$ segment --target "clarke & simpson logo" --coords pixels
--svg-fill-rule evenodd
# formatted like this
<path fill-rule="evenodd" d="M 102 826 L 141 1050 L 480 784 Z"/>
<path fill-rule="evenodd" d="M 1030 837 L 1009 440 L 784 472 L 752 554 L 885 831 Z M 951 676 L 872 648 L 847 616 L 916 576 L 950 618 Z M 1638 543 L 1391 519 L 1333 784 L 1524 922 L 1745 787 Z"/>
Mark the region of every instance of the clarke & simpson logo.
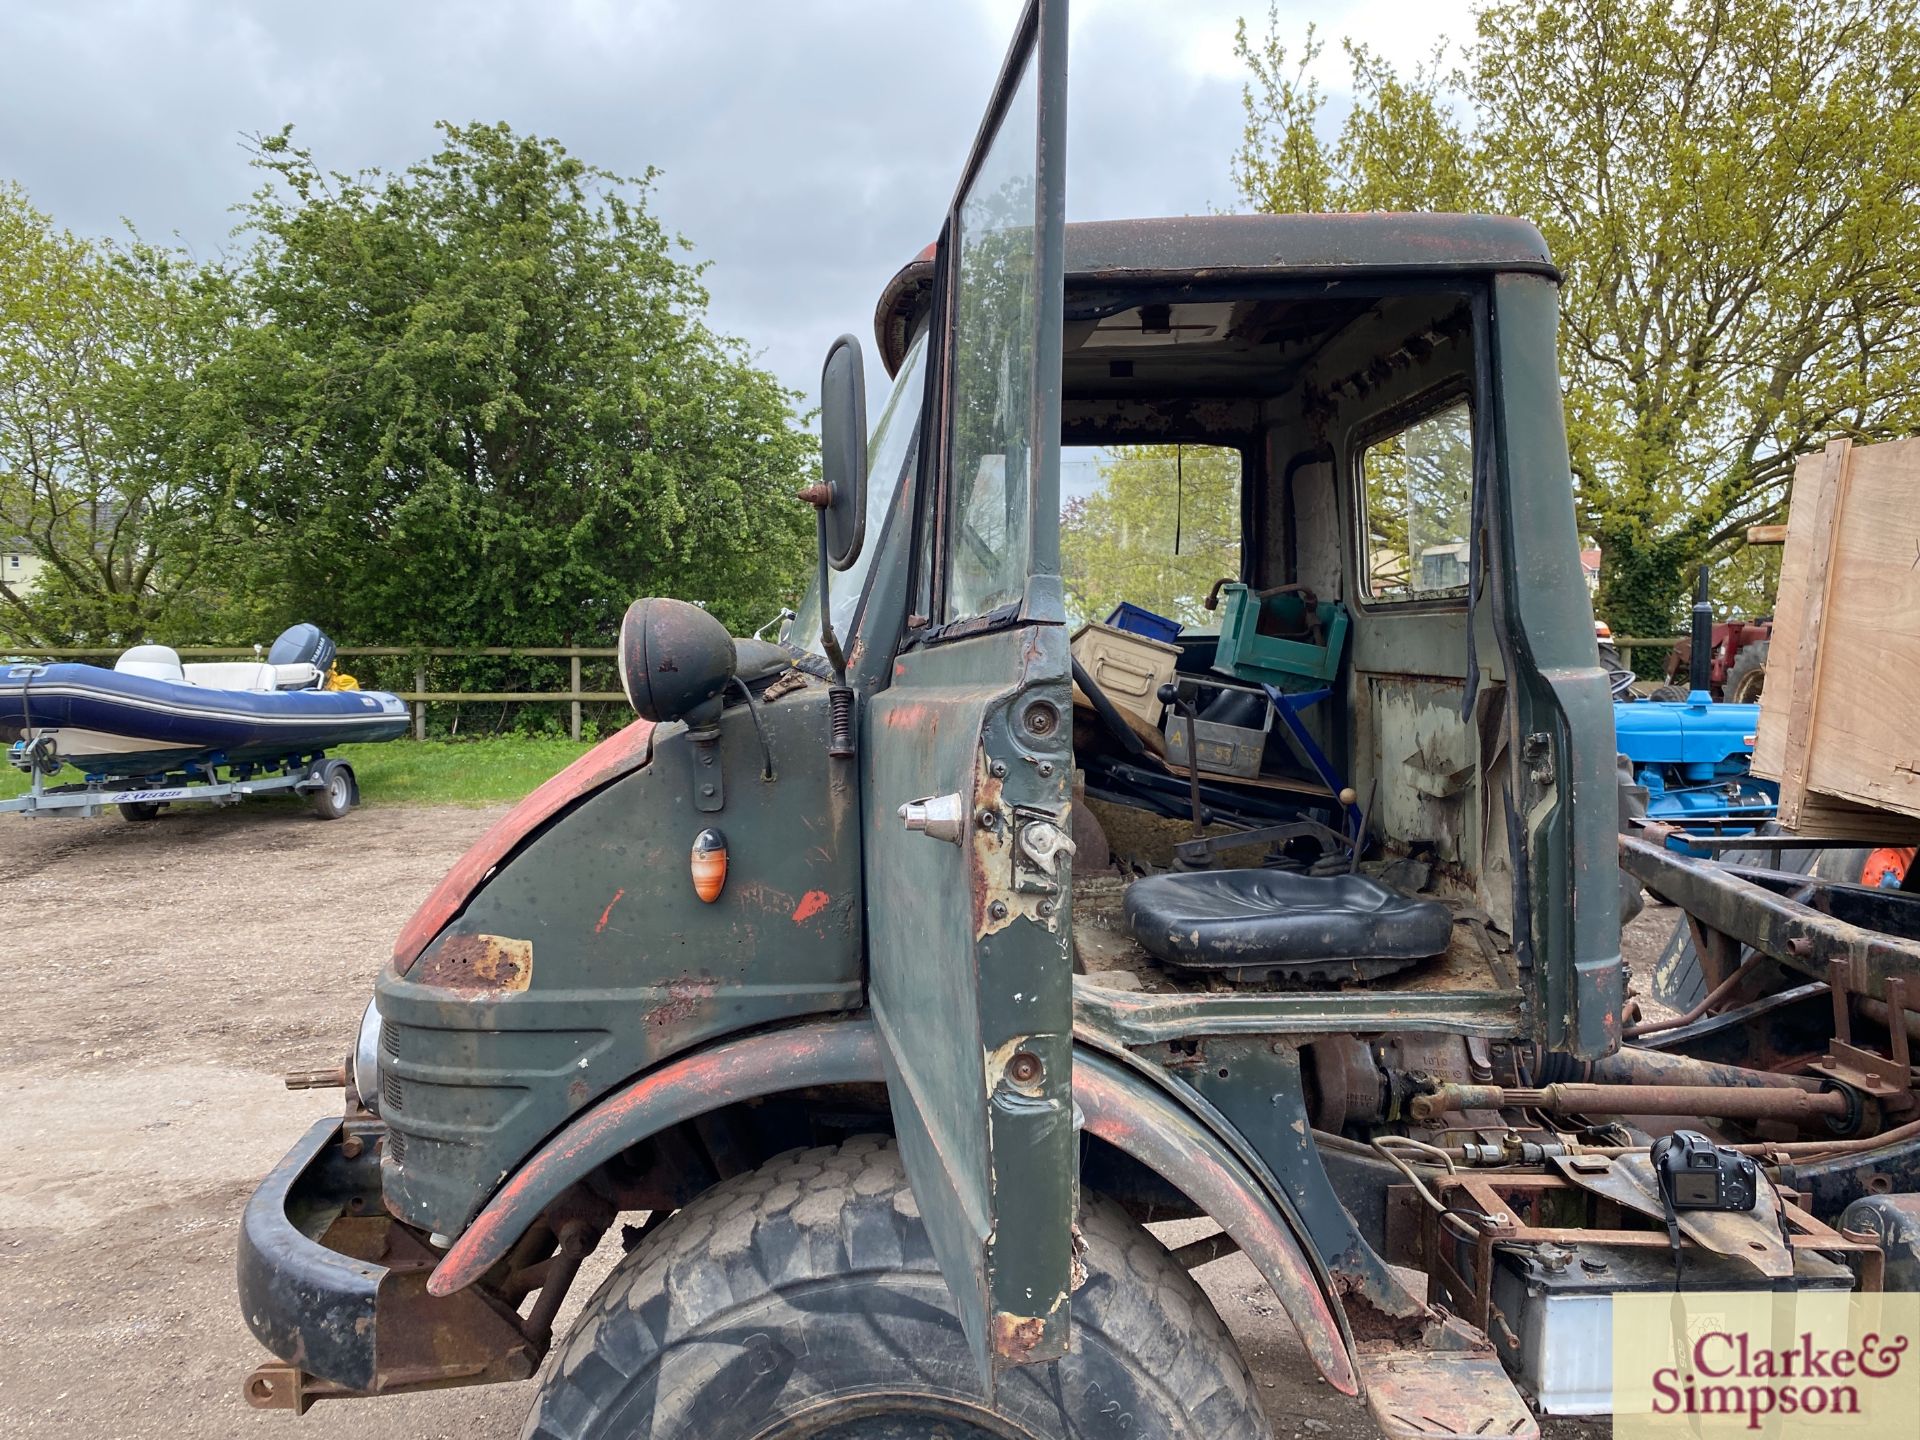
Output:
<path fill-rule="evenodd" d="M 1920 1296 L 1817 1292 L 1717 1292 L 1679 1295 L 1639 1294 L 1613 1296 L 1613 1359 L 1615 1434 L 1621 1440 L 1683 1434 L 1821 1436 L 1911 1419 L 1920 1364 L 1913 1341 L 1920 1332 Z"/>

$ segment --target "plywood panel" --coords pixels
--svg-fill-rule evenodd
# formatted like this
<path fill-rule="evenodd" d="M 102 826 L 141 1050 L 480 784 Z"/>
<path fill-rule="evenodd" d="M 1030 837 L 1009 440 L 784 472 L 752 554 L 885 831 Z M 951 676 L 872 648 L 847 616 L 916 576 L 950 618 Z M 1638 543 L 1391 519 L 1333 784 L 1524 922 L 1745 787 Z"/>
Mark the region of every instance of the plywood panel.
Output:
<path fill-rule="evenodd" d="M 1920 715 L 1920 440 L 1855 449 L 1834 538 L 1830 596 L 1825 615 L 1818 703 L 1812 731 L 1807 785 L 1820 794 L 1920 816 L 1920 754 L 1916 748 Z"/>
<path fill-rule="evenodd" d="M 1814 511 L 1823 468 L 1823 455 L 1813 454 L 1798 458 L 1790 501 L 1788 529 L 1774 611 L 1767 679 L 1752 766 L 1754 773 L 1777 781 L 1783 778 L 1787 713 L 1793 692 L 1788 661 L 1799 642 L 1806 605 L 1807 561 L 1813 543 Z"/>
<path fill-rule="evenodd" d="M 1851 812 L 1833 801 L 1920 818 L 1920 591 L 1920 439 L 1850 449 L 1838 441 L 1821 456 L 1803 458 L 1797 470 L 1754 769 L 1782 782 L 1782 822 L 1806 832 Z"/>

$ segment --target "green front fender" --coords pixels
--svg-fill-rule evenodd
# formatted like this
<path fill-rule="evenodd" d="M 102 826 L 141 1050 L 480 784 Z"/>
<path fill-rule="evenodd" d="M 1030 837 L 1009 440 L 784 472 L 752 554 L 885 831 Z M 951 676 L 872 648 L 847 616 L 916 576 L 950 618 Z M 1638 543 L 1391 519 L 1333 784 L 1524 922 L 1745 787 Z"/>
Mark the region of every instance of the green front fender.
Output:
<path fill-rule="evenodd" d="M 503 1183 L 433 1272 L 428 1289 L 435 1295 L 451 1294 L 474 1282 L 508 1253 L 517 1239 L 566 1191 L 619 1154 L 674 1125 L 743 1101 L 810 1087 L 881 1082 L 884 1074 L 878 1038 L 869 1019 L 811 1023 L 740 1037 L 680 1058 L 621 1087 L 533 1152 Z M 1074 1049 L 1073 1095 L 1086 1130 L 1155 1172 L 1221 1225 L 1271 1285 L 1319 1372 L 1341 1393 L 1356 1394 L 1360 1384 L 1341 1305 L 1296 1223 L 1205 1119 L 1132 1068 L 1082 1045 Z"/>

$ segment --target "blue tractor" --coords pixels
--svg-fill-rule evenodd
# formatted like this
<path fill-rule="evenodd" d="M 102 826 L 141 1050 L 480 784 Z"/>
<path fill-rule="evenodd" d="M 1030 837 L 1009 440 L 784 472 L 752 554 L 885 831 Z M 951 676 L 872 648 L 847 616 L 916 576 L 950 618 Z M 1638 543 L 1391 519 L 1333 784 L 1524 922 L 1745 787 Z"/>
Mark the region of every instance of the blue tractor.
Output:
<path fill-rule="evenodd" d="M 1693 637 L 1689 694 L 1684 701 L 1639 700 L 1631 696 L 1632 673 L 1602 653 L 1614 672 L 1616 744 L 1635 785 L 1644 789 L 1647 819 L 1735 835 L 1748 833 L 1774 817 L 1778 802 L 1778 785 L 1749 773 L 1760 712 L 1759 704 L 1715 703 L 1710 695 L 1707 670 L 1711 662 L 1712 606 L 1707 597 L 1707 570 L 1701 567 L 1691 619 Z M 1697 855 L 1706 853 L 1677 839 L 1668 839 L 1670 848 Z"/>

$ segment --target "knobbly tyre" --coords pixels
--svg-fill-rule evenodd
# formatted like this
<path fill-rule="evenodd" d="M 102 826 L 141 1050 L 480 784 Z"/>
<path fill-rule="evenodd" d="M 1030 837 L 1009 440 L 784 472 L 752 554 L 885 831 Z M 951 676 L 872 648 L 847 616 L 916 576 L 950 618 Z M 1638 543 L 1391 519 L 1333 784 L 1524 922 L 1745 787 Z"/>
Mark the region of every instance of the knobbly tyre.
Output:
<path fill-rule="evenodd" d="M 1830 1222 L 1913 1155 L 1901 1099 L 1856 1074 L 1782 1074 L 1807 1037 L 1718 1015 L 1624 1041 L 1612 718 L 1581 573 L 1555 363 L 1556 273 L 1536 231 L 1515 220 L 1460 216 L 1218 217 L 1063 226 L 1064 5 L 1027 9 L 939 239 L 885 289 L 874 329 L 894 390 L 866 443 L 860 345 L 837 341 L 824 370 L 820 581 L 781 645 L 732 640 L 692 605 L 637 601 L 622 629 L 623 680 L 641 718 L 531 795 L 459 862 L 397 939 L 344 1072 L 346 1112 L 311 1129 L 247 1206 L 238 1273 L 245 1318 L 274 1358 L 245 1381 L 260 1407 L 534 1377 L 528 1435 L 607 1436 L 1267 1436 L 1270 1430 L 1236 1346 L 1188 1271 L 1237 1248 L 1260 1270 L 1319 1373 L 1396 1435 L 1533 1435 L 1537 1412 L 1604 1409 L 1607 1330 L 1590 1297 L 1673 1283 L 1649 1144 L 1680 1118 L 1756 1150 L 1760 1206 L 1686 1226 L 1689 1286 L 1880 1285 L 1884 1251 Z M 1077 548 L 1119 492 L 1061 483 L 1086 456 L 1163 465 L 1150 576 L 1184 555 L 1186 575 L 1123 598 L 1184 624 L 1146 675 L 1072 640 L 1100 583 L 1130 574 L 1123 539 L 1092 568 Z M 626 1253 L 557 1346 L 553 1320 L 585 1256 L 604 1243 Z M 1199 559 L 1200 458 L 1236 477 Z M 1144 1222 L 1206 1216 L 1218 1234 L 1170 1252 Z M 1891 977 L 1912 951 L 1890 942 L 1860 973 Z M 1890 1044 L 1862 1000 L 1851 1044 Z"/>

